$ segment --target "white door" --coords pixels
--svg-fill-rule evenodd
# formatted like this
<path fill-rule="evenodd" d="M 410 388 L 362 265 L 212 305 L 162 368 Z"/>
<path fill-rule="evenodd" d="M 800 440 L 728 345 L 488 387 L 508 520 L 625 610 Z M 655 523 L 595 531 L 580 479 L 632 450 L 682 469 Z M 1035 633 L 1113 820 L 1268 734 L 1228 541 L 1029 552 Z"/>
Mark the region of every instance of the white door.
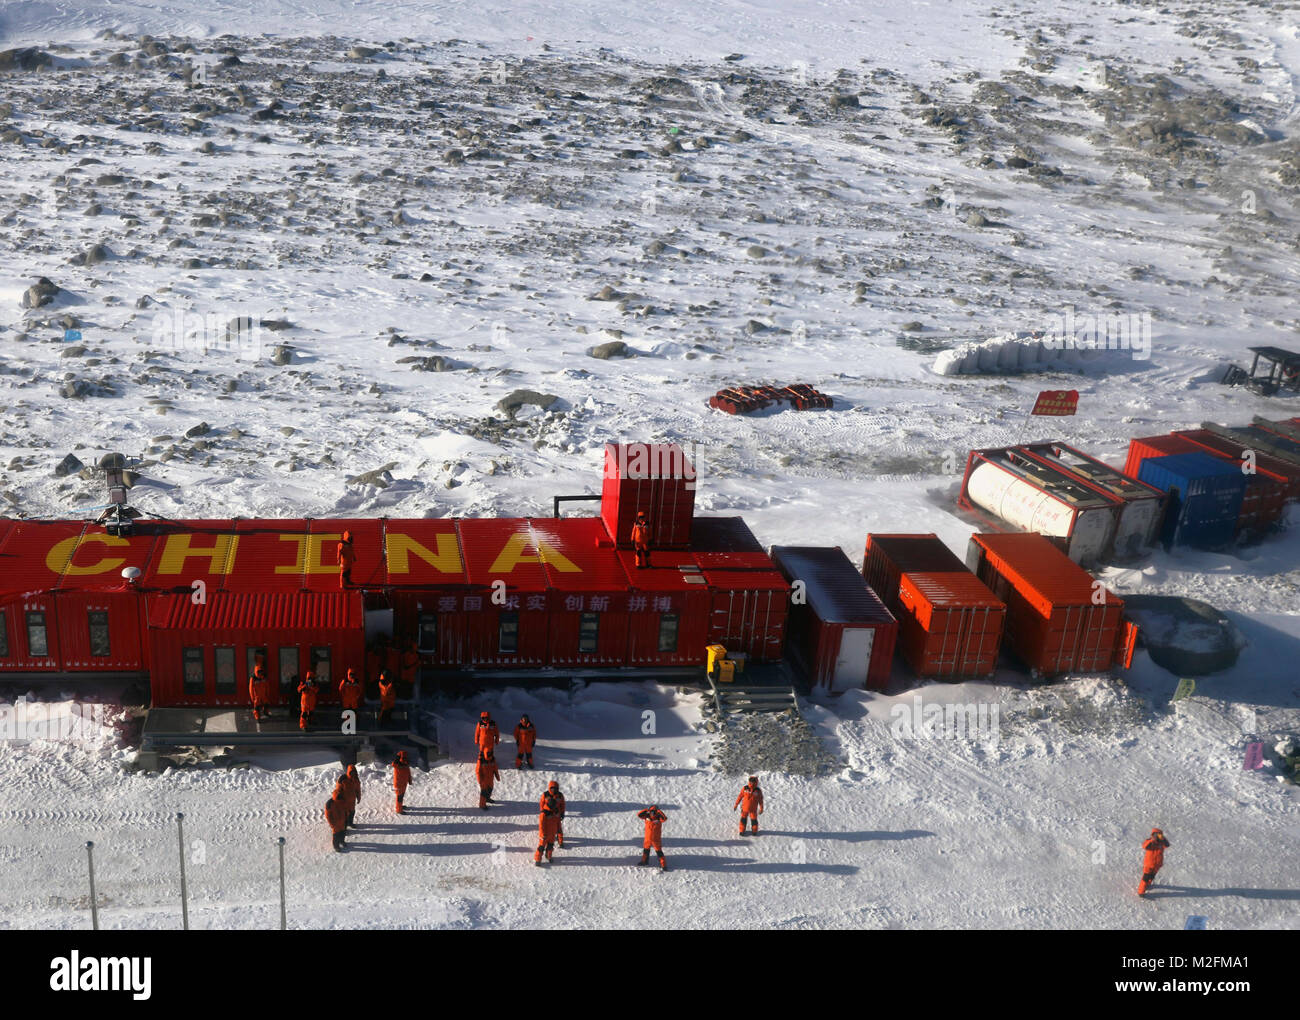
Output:
<path fill-rule="evenodd" d="M 839 692 L 851 689 L 865 687 L 874 639 L 874 628 L 845 628 L 841 633 L 841 642 L 831 681 L 831 692 Z"/>

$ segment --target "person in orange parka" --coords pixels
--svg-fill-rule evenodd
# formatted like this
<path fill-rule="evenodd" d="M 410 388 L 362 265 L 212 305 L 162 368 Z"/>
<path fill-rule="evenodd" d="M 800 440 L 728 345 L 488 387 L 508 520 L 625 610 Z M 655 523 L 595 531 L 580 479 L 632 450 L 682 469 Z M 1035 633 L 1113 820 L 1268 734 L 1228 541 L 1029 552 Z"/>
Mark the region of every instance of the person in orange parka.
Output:
<path fill-rule="evenodd" d="M 564 848 L 564 835 L 562 825 L 567 808 L 566 801 L 557 781 L 551 780 L 548 785 L 548 789 L 542 800 L 549 796 L 553 797 L 557 808 L 556 831 L 556 843 L 559 848 Z"/>
<path fill-rule="evenodd" d="M 534 865 L 541 866 L 543 853 L 548 863 L 552 860 L 560 817 L 560 808 L 553 788 L 558 788 L 553 781 L 551 787 L 542 794 L 539 803 L 539 843 L 534 856 Z"/>
<path fill-rule="evenodd" d="M 332 799 L 342 805 L 345 817 L 345 827 L 350 824 L 355 810 L 356 804 L 352 785 L 347 774 L 339 774 L 332 795 Z"/>
<path fill-rule="evenodd" d="M 364 700 L 364 687 L 353 668 L 349 668 L 346 676 L 339 686 L 341 706 L 344 710 L 360 711 Z"/>
<path fill-rule="evenodd" d="M 337 552 L 337 560 L 340 570 L 340 589 L 345 588 L 352 584 L 351 574 L 356 558 L 351 531 L 344 531 Z"/>
<path fill-rule="evenodd" d="M 754 834 L 758 834 L 759 826 L 758 815 L 764 812 L 764 798 L 756 776 L 749 776 L 747 785 L 742 788 L 733 805 L 733 810 L 739 807 L 741 812 L 740 817 L 739 835 L 746 835 L 746 821 L 752 821 Z"/>
<path fill-rule="evenodd" d="M 650 566 L 649 555 L 649 546 L 651 539 L 651 532 L 645 511 L 639 511 L 637 515 L 631 533 L 631 538 L 635 552 L 635 562 L 637 568 L 646 568 Z"/>
<path fill-rule="evenodd" d="M 666 860 L 662 850 L 662 826 L 666 819 L 666 815 L 655 804 L 637 813 L 637 817 L 643 820 L 645 825 L 642 857 L 638 863 L 643 866 L 648 863 L 650 851 L 653 847 L 657 854 L 660 868 L 666 870 Z"/>
<path fill-rule="evenodd" d="M 534 769 L 533 756 L 533 750 L 536 739 L 536 730 L 528 715 L 523 714 L 513 733 L 517 748 L 515 768 L 521 768 L 525 761 L 530 769 Z"/>
<path fill-rule="evenodd" d="M 498 725 L 492 720 L 489 711 L 482 711 L 473 736 L 477 752 L 490 751 L 494 752 L 500 738 Z"/>
<path fill-rule="evenodd" d="M 353 826 L 355 811 L 361 798 L 361 781 L 356 767 L 353 763 L 347 767 L 346 775 L 351 797 L 352 807 L 347 816 L 347 826 Z"/>
<path fill-rule="evenodd" d="M 487 810 L 489 803 L 493 802 L 492 795 L 495 783 L 500 779 L 500 771 L 491 749 L 485 749 L 480 752 L 475 768 L 475 774 L 480 792 L 479 807 L 483 810 Z"/>
<path fill-rule="evenodd" d="M 399 678 L 405 689 L 413 693 L 419 674 L 421 659 L 416 643 L 413 639 L 408 639 L 399 659 Z"/>
<path fill-rule="evenodd" d="M 403 799 L 411 778 L 411 770 L 405 751 L 399 751 L 391 764 L 393 771 L 393 785 L 396 797 L 395 812 L 399 814 L 404 813 Z"/>
<path fill-rule="evenodd" d="M 267 707 L 270 703 L 271 693 L 271 686 L 263 666 L 259 664 L 255 668 L 253 675 L 249 678 L 249 695 L 252 703 L 254 719 L 260 721 L 265 714 L 269 714 Z"/>
<path fill-rule="evenodd" d="M 300 729 L 305 731 L 310 723 L 311 717 L 316 708 L 318 693 L 314 672 L 309 671 L 298 687 L 300 698 Z"/>
<path fill-rule="evenodd" d="M 1142 846 L 1144 853 L 1142 878 L 1138 888 L 1138 895 L 1143 896 L 1154 882 L 1156 875 L 1162 866 L 1164 858 L 1164 849 L 1170 847 L 1170 843 L 1159 828 L 1153 828 L 1151 834 Z"/>
<path fill-rule="evenodd" d="M 378 723 L 381 727 L 386 723 L 396 704 L 396 685 L 386 670 L 380 674 L 380 678 L 378 683 L 380 695 L 380 709 L 378 715 Z"/>
<path fill-rule="evenodd" d="M 324 814 L 332 833 L 333 848 L 335 852 L 345 850 L 346 814 L 344 807 L 339 801 L 332 797 L 327 802 L 324 809 Z"/>

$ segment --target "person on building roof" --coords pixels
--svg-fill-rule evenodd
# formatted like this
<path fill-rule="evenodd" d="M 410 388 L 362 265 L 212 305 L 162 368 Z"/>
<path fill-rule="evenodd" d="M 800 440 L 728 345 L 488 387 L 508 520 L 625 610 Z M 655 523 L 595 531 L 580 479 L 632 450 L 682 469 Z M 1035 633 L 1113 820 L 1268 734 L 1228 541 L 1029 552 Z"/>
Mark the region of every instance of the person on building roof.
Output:
<path fill-rule="evenodd" d="M 638 511 L 631 533 L 631 538 L 635 552 L 635 562 L 637 568 L 646 568 L 650 566 L 650 557 L 649 548 L 651 540 L 651 531 L 645 511 Z"/>
<path fill-rule="evenodd" d="M 351 586 L 352 582 L 352 571 L 356 558 L 351 531 L 344 531 L 337 552 L 337 561 L 339 568 L 341 589 Z"/>

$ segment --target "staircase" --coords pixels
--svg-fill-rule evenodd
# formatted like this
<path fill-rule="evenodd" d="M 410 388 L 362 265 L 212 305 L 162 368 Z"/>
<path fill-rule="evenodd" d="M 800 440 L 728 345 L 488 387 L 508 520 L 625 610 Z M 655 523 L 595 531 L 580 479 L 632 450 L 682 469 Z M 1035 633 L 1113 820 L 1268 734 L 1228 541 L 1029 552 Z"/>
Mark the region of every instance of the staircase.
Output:
<path fill-rule="evenodd" d="M 719 716 L 734 712 L 779 712 L 798 708 L 795 689 L 783 664 L 778 664 L 778 668 L 768 670 L 754 666 L 744 680 L 727 683 L 720 682 L 713 676 L 706 674 Z"/>

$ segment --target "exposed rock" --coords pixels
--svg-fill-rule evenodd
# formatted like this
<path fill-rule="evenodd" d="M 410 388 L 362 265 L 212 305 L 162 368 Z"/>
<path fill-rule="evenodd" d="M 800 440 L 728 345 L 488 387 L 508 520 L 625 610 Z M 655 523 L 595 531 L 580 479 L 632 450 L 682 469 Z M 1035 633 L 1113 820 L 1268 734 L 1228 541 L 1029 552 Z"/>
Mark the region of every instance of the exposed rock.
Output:
<path fill-rule="evenodd" d="M 32 70 L 42 67 L 50 66 L 54 60 L 49 53 L 33 47 L 25 47 L 7 50 L 0 52 L 0 70 L 8 71 L 19 70 Z"/>
<path fill-rule="evenodd" d="M 593 358 L 601 360 L 607 360 L 612 357 L 627 357 L 629 353 L 627 344 L 620 340 L 612 340 L 595 346 L 588 349 L 588 355 Z"/>
<path fill-rule="evenodd" d="M 59 287 L 46 278 L 42 277 L 25 291 L 21 301 L 21 308 L 36 308 L 44 306 L 53 302 L 61 291 Z"/>
<path fill-rule="evenodd" d="M 83 469 L 84 465 L 74 454 L 70 453 L 55 466 L 53 473 L 55 477 L 65 477 L 75 474 Z"/>
<path fill-rule="evenodd" d="M 532 405 L 546 410 L 558 401 L 559 397 L 553 394 L 543 394 L 527 389 L 517 389 L 502 399 L 495 405 L 512 419 L 522 406 Z"/>

